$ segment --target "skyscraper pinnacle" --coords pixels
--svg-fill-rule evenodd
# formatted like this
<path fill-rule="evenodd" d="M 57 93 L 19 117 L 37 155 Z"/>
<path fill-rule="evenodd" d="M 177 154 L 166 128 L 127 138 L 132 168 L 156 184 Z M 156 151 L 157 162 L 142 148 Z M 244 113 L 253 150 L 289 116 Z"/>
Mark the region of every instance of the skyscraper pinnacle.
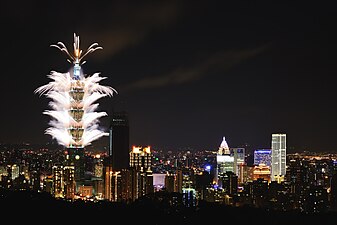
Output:
<path fill-rule="evenodd" d="M 222 141 L 220 145 L 218 150 L 218 154 L 223 155 L 230 155 L 230 153 L 228 145 L 226 141 L 225 136 L 224 136 Z"/>

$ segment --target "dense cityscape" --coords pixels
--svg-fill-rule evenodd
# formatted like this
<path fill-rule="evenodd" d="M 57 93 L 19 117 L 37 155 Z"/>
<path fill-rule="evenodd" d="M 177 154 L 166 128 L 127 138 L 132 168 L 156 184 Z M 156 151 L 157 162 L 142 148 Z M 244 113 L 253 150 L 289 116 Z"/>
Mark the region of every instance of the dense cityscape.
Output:
<path fill-rule="evenodd" d="M 165 151 L 158 149 L 153 149 L 149 146 L 130 146 L 128 136 L 129 126 L 126 112 L 116 112 L 113 116 L 109 139 L 108 151 L 90 151 L 76 152 L 76 157 L 68 156 L 73 153 L 58 145 L 33 146 L 29 144 L 13 145 L 0 144 L 0 184 L 2 192 L 1 197 L 3 201 L 10 198 L 8 193 L 15 192 L 27 192 L 47 196 L 52 199 L 70 204 L 118 204 L 129 205 L 155 203 L 164 208 L 191 210 L 210 204 L 217 206 L 241 209 L 260 210 L 267 212 L 297 213 L 302 216 L 325 215 L 333 216 L 337 209 L 337 154 L 306 152 L 286 154 L 286 133 L 271 134 L 271 146 L 267 149 L 261 149 L 249 150 L 244 147 L 229 147 L 224 136 L 219 144 L 219 148 L 200 151 L 187 150 L 171 151 Z"/>
<path fill-rule="evenodd" d="M 0 134 L 0 199 L 2 220 L 15 224 L 32 223 L 78 224 L 116 223 L 157 225 L 236 224 L 282 225 L 287 224 L 337 224 L 337 146 L 334 140 L 337 123 L 335 106 L 336 44 L 334 7 L 321 7 L 317 4 L 287 4 L 260 2 L 212 2 L 178 0 L 156 3 L 144 1 L 131 2 L 113 1 L 102 4 L 49 2 L 5 3 L 1 15 L 4 25 L 1 40 L 3 47 L 3 74 L 7 75 L 0 92 L 3 107 Z M 97 57 L 88 66 L 82 67 L 87 57 L 97 51 Z M 73 41 L 70 46 L 58 40 L 68 40 L 68 33 L 73 33 Z M 76 32 L 84 34 L 85 38 L 80 40 Z M 58 51 L 55 56 L 48 47 Z M 60 62 L 57 54 L 65 55 Z M 74 19 L 68 15 L 81 15 Z"/>

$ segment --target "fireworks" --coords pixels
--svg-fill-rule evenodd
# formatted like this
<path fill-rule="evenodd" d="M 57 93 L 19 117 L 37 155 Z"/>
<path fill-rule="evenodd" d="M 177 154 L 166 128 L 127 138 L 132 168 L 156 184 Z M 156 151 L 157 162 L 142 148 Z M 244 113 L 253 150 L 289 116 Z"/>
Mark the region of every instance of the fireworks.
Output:
<path fill-rule="evenodd" d="M 49 103 L 50 110 L 45 110 L 43 113 L 50 116 L 52 118 L 49 123 L 50 127 L 46 129 L 45 133 L 50 135 L 57 140 L 59 144 L 70 147 L 80 148 L 91 144 L 91 142 L 101 137 L 109 134 L 99 129 L 99 117 L 107 116 L 107 112 L 95 112 L 99 105 L 97 102 L 100 98 L 108 96 L 111 97 L 118 92 L 112 87 L 100 85 L 99 82 L 107 77 L 100 77 L 100 73 L 95 73 L 90 76 L 84 75 L 80 67 L 86 62 L 81 60 L 90 53 L 103 48 L 94 43 L 83 53 L 79 46 L 79 37 L 74 34 L 74 41 L 73 46 L 75 54 L 71 54 L 62 42 L 58 42 L 57 45 L 51 45 L 51 47 L 55 47 L 66 53 L 69 58 L 68 61 L 73 64 L 73 69 L 71 72 L 63 73 L 52 71 L 48 76 L 52 81 L 38 88 L 33 92 L 43 95 L 52 100 Z"/>

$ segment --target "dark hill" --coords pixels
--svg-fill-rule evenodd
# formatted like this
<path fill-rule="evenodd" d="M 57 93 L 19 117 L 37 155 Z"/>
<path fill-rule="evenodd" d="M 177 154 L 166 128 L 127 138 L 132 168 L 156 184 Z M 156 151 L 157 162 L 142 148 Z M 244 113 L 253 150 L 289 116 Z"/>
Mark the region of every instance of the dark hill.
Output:
<path fill-rule="evenodd" d="M 86 224 L 99 222 L 103 222 L 123 224 L 143 224 L 150 225 L 158 224 L 165 225 L 220 224 L 248 224 L 271 225 L 300 224 L 310 225 L 313 224 L 336 224 L 337 218 L 337 213 L 333 212 L 317 214 L 307 214 L 296 212 L 279 212 L 247 207 L 233 207 L 214 203 L 202 202 L 196 207 L 172 207 L 145 197 L 129 204 L 115 203 L 104 201 L 94 203 L 81 201 L 70 202 L 56 199 L 46 193 L 42 193 L 29 191 L 20 191 L 0 190 L 0 199 L 2 220 L 15 224 L 26 223 L 36 223 L 67 224 L 82 223 Z"/>

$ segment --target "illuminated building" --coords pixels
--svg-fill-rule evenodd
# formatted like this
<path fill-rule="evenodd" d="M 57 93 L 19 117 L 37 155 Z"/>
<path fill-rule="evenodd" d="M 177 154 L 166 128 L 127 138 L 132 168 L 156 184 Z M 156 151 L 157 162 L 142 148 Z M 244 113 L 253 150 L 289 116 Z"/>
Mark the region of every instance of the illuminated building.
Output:
<path fill-rule="evenodd" d="M 75 171 L 75 167 L 73 166 L 64 166 L 63 171 L 63 182 L 64 188 L 63 186 L 64 192 L 64 198 L 68 199 L 73 200 L 75 195 L 75 174 L 74 176 Z"/>
<path fill-rule="evenodd" d="M 104 185 L 103 198 L 107 200 L 112 201 L 113 197 L 112 188 L 111 184 L 112 185 L 113 180 L 112 175 L 113 177 L 114 172 L 111 165 L 107 163 L 104 167 L 103 171 L 104 181 Z"/>
<path fill-rule="evenodd" d="M 153 155 L 151 151 L 150 146 L 145 147 L 141 147 L 133 146 L 132 150 L 130 153 L 130 168 L 134 168 L 136 170 L 137 188 L 137 198 L 144 195 L 155 192 L 154 191 L 153 181 L 152 168 L 152 161 Z"/>
<path fill-rule="evenodd" d="M 112 167 L 117 170 L 129 168 L 129 150 L 130 152 L 129 143 L 129 125 L 128 114 L 124 111 L 120 112 L 112 112 L 112 118 L 109 130 L 109 154 L 108 154 L 111 158 Z"/>
<path fill-rule="evenodd" d="M 254 165 L 264 164 L 268 166 L 271 166 L 271 149 L 258 149 L 254 151 Z"/>
<path fill-rule="evenodd" d="M 78 187 L 78 192 L 82 198 L 83 197 L 85 198 L 83 199 L 90 198 L 92 195 L 93 197 L 93 186 L 89 185 L 82 185 Z"/>
<path fill-rule="evenodd" d="M 133 146 L 132 150 L 130 153 L 130 167 L 135 167 L 142 171 L 149 170 L 151 170 L 152 165 L 152 161 L 153 155 L 151 152 L 150 146 L 144 147 Z"/>
<path fill-rule="evenodd" d="M 154 192 L 153 178 L 152 171 L 152 159 L 153 155 L 150 149 L 150 146 L 144 147 L 139 147 L 133 146 L 132 150 L 129 154 L 130 160 L 128 160 L 130 164 L 127 168 L 117 170 L 112 167 L 111 160 L 109 156 L 104 167 L 104 198 L 110 201 L 117 202 L 130 202 L 134 201 L 140 197 L 150 193 Z"/>
<path fill-rule="evenodd" d="M 253 180 L 253 175 L 254 167 L 248 165 L 244 165 L 242 166 L 243 176 L 243 182 L 241 183 L 246 183 L 254 181 Z"/>
<path fill-rule="evenodd" d="M 116 185 L 118 185 L 118 193 L 117 193 L 119 198 L 123 200 L 122 201 L 126 202 L 130 202 L 135 201 L 138 197 L 138 185 L 137 172 L 135 168 L 130 168 L 128 169 L 122 169 L 121 172 L 121 177 L 120 182 Z"/>
<path fill-rule="evenodd" d="M 183 204 L 188 207 L 191 206 L 195 206 L 197 202 L 196 196 L 197 196 L 196 190 L 196 186 L 195 173 L 193 169 L 189 168 L 185 168 L 181 169 L 177 169 L 176 172 L 175 186 L 177 187 L 177 192 L 181 193 L 182 194 Z"/>
<path fill-rule="evenodd" d="M 94 167 L 94 176 L 98 178 L 102 178 L 103 172 L 103 166 L 102 162 L 99 162 L 95 164 Z"/>
<path fill-rule="evenodd" d="M 85 164 L 84 157 L 85 157 L 83 148 L 69 148 L 67 149 L 66 162 L 66 166 L 73 167 L 74 167 L 74 179 L 76 183 L 76 186 L 78 186 L 82 184 L 84 182 L 85 178 L 84 176 L 85 172 Z"/>
<path fill-rule="evenodd" d="M 182 193 L 183 184 L 183 180 L 184 174 L 182 170 L 183 169 L 177 169 L 176 172 L 176 176 L 175 183 L 177 184 L 175 184 L 177 192 Z"/>
<path fill-rule="evenodd" d="M 53 175 L 48 175 L 50 176 L 46 176 L 43 180 L 43 191 L 47 192 L 48 193 L 52 194 L 53 190 Z"/>
<path fill-rule="evenodd" d="M 6 167 L 4 166 L 0 166 L 0 181 L 2 181 L 3 177 L 7 177 L 8 176 L 8 172 Z"/>
<path fill-rule="evenodd" d="M 260 165 L 255 165 L 253 171 L 253 180 L 257 180 L 259 178 L 263 179 L 269 182 L 271 181 L 271 173 L 270 166 L 268 166 L 264 164 L 258 164 Z"/>
<path fill-rule="evenodd" d="M 57 198 L 64 198 L 72 200 L 74 199 L 75 191 L 74 169 L 74 167 L 72 166 L 66 166 L 59 164 L 55 164 L 52 168 L 52 194 Z"/>
<path fill-rule="evenodd" d="M 281 181 L 283 180 L 285 175 L 286 175 L 286 134 L 280 133 L 274 133 L 276 134 L 272 134 L 272 138 L 271 149 L 272 153 L 271 160 L 272 160 L 271 165 L 271 180 L 274 181 Z"/>
<path fill-rule="evenodd" d="M 53 181 L 53 185 L 52 192 L 53 196 L 57 198 L 62 198 L 64 197 L 63 174 L 63 165 L 54 165 L 52 168 Z"/>
<path fill-rule="evenodd" d="M 165 186 L 165 180 L 166 174 L 164 173 L 154 173 L 153 176 L 153 183 L 155 190 L 155 191 L 159 191 L 163 189 Z"/>
<path fill-rule="evenodd" d="M 93 188 L 93 194 L 96 199 L 102 200 L 103 198 L 104 186 L 103 179 L 101 178 L 93 177 L 91 180 L 91 181 Z"/>
<path fill-rule="evenodd" d="M 231 154 L 234 158 L 234 171 L 233 169 L 234 174 L 239 178 L 237 179 L 241 181 L 243 180 L 242 167 L 245 163 L 245 148 L 230 148 L 230 152 Z"/>
<path fill-rule="evenodd" d="M 11 172 L 10 170 L 11 176 L 11 180 L 15 180 L 18 176 L 19 177 L 20 172 L 19 167 L 18 165 L 14 164 L 11 166 Z"/>
<path fill-rule="evenodd" d="M 217 169 L 216 182 L 221 188 L 221 179 L 219 179 L 219 177 L 224 175 L 226 172 L 231 171 L 229 172 L 234 172 L 234 156 L 231 155 L 230 152 L 228 145 L 225 139 L 225 137 L 223 137 L 223 139 L 218 150 L 216 158 L 217 160 Z"/>
<path fill-rule="evenodd" d="M 68 73 L 60 73 L 53 70 L 48 76 L 52 81 L 36 89 L 35 92 L 44 95 L 52 100 L 49 104 L 51 110 L 45 110 L 43 114 L 50 115 L 52 119 L 49 124 L 51 126 L 45 130 L 45 133 L 51 135 L 61 145 L 65 146 L 67 150 L 67 155 L 66 166 L 73 166 L 75 170 L 74 178 L 77 187 L 84 182 L 84 148 L 93 141 L 103 136 L 108 136 L 109 134 L 99 129 L 98 119 L 108 114 L 105 112 L 95 112 L 99 104 L 95 102 L 101 98 L 107 96 L 111 96 L 117 91 L 108 86 L 103 86 L 98 83 L 106 77 L 100 77 L 100 73 L 96 73 L 90 76 L 84 74 L 81 67 L 86 62 L 82 59 L 90 53 L 102 48 L 96 43 L 91 44 L 85 52 L 80 49 L 80 38 L 74 34 L 73 53 L 72 55 L 61 41 L 50 46 L 55 47 L 68 55 L 67 61 L 73 64 L 73 68 Z"/>
<path fill-rule="evenodd" d="M 226 193 L 227 194 L 232 195 L 230 196 L 237 194 L 238 188 L 238 179 L 237 175 L 230 171 L 228 171 L 224 174 L 225 175 L 221 177 L 222 181 L 222 188 Z"/>

